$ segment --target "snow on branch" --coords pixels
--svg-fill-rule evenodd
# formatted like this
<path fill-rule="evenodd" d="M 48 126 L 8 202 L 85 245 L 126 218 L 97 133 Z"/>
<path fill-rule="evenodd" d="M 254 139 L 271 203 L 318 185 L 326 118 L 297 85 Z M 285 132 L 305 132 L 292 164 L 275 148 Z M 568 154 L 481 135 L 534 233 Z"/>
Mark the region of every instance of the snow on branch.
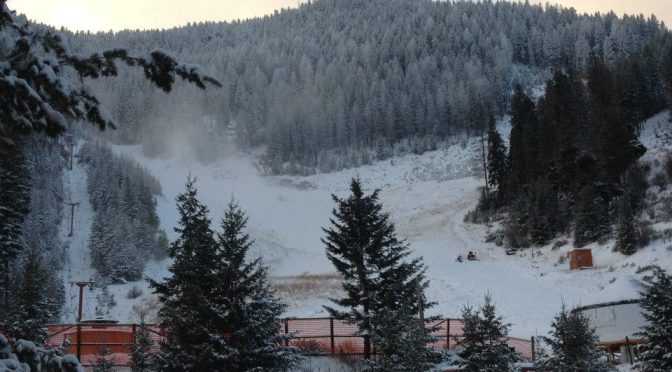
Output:
<path fill-rule="evenodd" d="M 157 49 L 142 57 L 129 56 L 125 49 L 114 49 L 86 56 L 70 52 L 61 36 L 52 31 L 18 21 L 14 14 L 6 5 L 6 0 L 0 0 L 0 36 L 6 48 L 0 48 L 0 140 L 12 144 L 10 137 L 17 134 L 41 131 L 51 136 L 57 136 L 66 130 L 69 120 L 86 120 L 102 129 L 115 128 L 114 121 L 102 107 L 100 101 L 81 84 L 78 88 L 66 78 L 68 67 L 82 82 L 85 77 L 94 79 L 105 76 L 117 76 L 119 63 L 143 69 L 145 77 L 166 93 L 172 90 L 176 76 L 203 89 L 209 84 L 218 87 L 223 87 L 221 82 L 205 73 L 197 66 L 178 62 L 176 58 L 165 51 Z"/>

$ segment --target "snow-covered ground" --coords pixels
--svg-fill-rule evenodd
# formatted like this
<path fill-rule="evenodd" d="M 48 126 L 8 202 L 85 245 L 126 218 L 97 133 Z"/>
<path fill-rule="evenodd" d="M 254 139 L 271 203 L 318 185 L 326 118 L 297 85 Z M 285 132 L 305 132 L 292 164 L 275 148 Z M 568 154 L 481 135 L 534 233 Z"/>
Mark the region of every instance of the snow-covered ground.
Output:
<path fill-rule="evenodd" d="M 416 254 L 424 258 L 431 283 L 427 296 L 438 303 L 430 312 L 448 317 L 459 317 L 462 306 L 480 304 L 484 294 L 490 293 L 501 312 L 512 325 L 511 336 L 526 338 L 549 331 L 551 320 L 563 303 L 574 306 L 636 297 L 635 272 L 637 268 L 654 262 L 671 269 L 672 262 L 663 242 L 656 242 L 628 258 L 612 252 L 612 244 L 592 245 L 596 269 L 570 272 L 567 263 L 559 261 L 573 248 L 570 243 L 555 250 L 550 246 L 526 251 L 516 256 L 507 256 L 503 248 L 484 242 L 484 237 L 496 227 L 464 223 L 464 214 L 475 206 L 482 180 L 478 176 L 478 161 L 473 158 L 480 149 L 475 141 L 464 146 L 459 144 L 421 155 L 409 155 L 350 170 L 304 177 L 279 177 L 261 176 L 253 156 L 232 149 L 227 157 L 209 165 L 197 164 L 187 155 L 156 159 L 146 158 L 138 146 L 115 146 L 115 151 L 129 156 L 148 168 L 161 182 L 164 191 L 156 206 L 162 226 L 172 239 L 177 218 L 175 198 L 183 189 L 188 175 L 197 176 L 200 199 L 209 206 L 213 222 L 217 225 L 227 203 L 234 197 L 249 214 L 249 230 L 256 242 L 252 254 L 263 256 L 283 298 L 289 304 L 287 316 L 312 316 L 325 315 L 322 305 L 339 292 L 338 279 L 324 253 L 321 228 L 327 226 L 334 203 L 329 194 L 346 195 L 351 177 L 360 177 L 367 189 L 380 188 L 382 201 L 400 235 L 407 240 Z M 90 213 L 83 169 L 77 167 L 67 178 L 74 200 L 82 202 L 76 214 L 76 232 L 70 251 L 72 265 L 66 280 L 91 274 L 86 257 L 86 236 Z M 110 315 L 123 322 L 138 321 L 137 313 L 131 309 L 134 304 L 150 302 L 151 295 L 144 281 L 110 287 L 118 303 Z M 668 143 L 665 136 L 669 131 L 660 115 L 646 124 L 642 138 L 648 147 L 659 147 Z M 167 276 L 168 260 L 148 263 L 146 275 L 154 279 Z M 454 260 L 460 254 L 465 256 L 468 251 L 475 251 L 480 261 L 459 263 Z M 128 291 L 133 285 L 145 289 L 142 297 L 132 300 L 125 298 Z M 70 292 L 64 320 L 71 320 L 72 298 Z"/>
<path fill-rule="evenodd" d="M 71 283 L 75 282 L 92 281 L 96 272 L 91 266 L 88 243 L 93 213 L 92 207 L 88 198 L 86 170 L 78 164 L 74 164 L 71 171 L 65 170 L 64 187 L 67 203 L 79 203 L 74 210 L 74 216 L 72 236 L 70 236 L 71 211 L 70 206 L 66 206 L 66 212 L 60 229 L 61 239 L 66 242 L 66 258 L 63 276 L 65 288 L 65 304 L 62 317 L 63 322 L 73 322 L 77 321 L 78 308 L 79 288 Z M 95 311 L 95 303 L 88 300 L 92 293 L 88 289 L 84 294 L 86 301 L 83 302 L 83 314 L 92 316 Z"/>

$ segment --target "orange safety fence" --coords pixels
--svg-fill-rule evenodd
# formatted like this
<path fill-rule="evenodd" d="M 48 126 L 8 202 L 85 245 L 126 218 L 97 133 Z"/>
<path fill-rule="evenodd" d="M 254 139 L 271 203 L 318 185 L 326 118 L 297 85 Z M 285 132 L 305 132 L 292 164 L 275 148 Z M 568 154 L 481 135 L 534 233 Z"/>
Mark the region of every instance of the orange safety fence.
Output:
<path fill-rule="evenodd" d="M 143 326 L 135 324 L 90 324 L 59 325 L 47 325 L 47 331 L 48 335 L 44 343 L 51 347 L 63 347 L 66 353 L 77 355 L 83 365 L 93 365 L 98 358 L 97 354 L 106 347 L 111 352 L 111 360 L 115 366 L 125 366 L 129 364 L 130 358 L 130 348 L 137 332 L 141 328 L 146 328 L 155 346 L 155 351 L 158 350 L 158 343 L 163 338 L 161 330 L 158 326 L 150 325 Z"/>
<path fill-rule="evenodd" d="M 155 325 L 119 324 L 86 324 L 47 325 L 48 336 L 46 340 L 47 346 L 54 347 L 62 346 L 69 353 L 77 355 L 83 365 L 93 365 L 101 349 L 106 348 L 110 349 L 112 362 L 117 366 L 127 366 L 130 360 L 130 348 L 136 333 L 141 327 L 147 329 L 155 345 L 154 351 L 158 350 L 158 345 L 164 336 L 163 330 Z M 301 353 L 313 355 L 364 355 L 364 337 L 358 334 L 357 326 L 342 320 L 326 318 L 297 318 L 285 319 L 279 325 L 279 333 L 292 335 L 287 344 L 297 347 Z M 463 322 L 459 319 L 442 319 L 428 322 L 428 328 L 433 329 L 431 335 L 437 340 L 428 346 L 439 350 L 459 348 L 458 342 L 463 336 Z M 534 358 L 533 342 L 528 339 L 509 338 L 509 345 L 517 351 L 524 358 L 530 360 Z M 371 353 L 376 354 L 375 344 Z"/>

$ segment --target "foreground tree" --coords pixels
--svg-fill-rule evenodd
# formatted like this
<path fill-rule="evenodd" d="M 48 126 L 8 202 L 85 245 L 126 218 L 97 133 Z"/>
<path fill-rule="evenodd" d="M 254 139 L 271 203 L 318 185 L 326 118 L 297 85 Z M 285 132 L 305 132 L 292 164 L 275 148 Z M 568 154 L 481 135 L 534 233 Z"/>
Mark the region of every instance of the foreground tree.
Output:
<path fill-rule="evenodd" d="M 24 340 L 9 341 L 5 336 L 0 335 L 0 371 L 7 371 L 26 372 L 37 371 L 60 372 L 83 372 L 85 371 L 75 356 L 71 354 L 63 355 L 62 350 L 54 349 L 47 349 L 38 347 L 32 342 Z"/>
<path fill-rule="evenodd" d="M 172 243 L 168 251 L 173 263 L 169 270 L 173 275 L 162 283 L 150 281 L 163 306 L 159 313 L 162 320 L 161 324 L 166 330 L 166 340 L 160 344 L 160 351 L 156 359 L 156 368 L 161 371 L 217 371 L 284 370 L 291 368 L 296 360 L 290 349 L 283 346 L 284 337 L 278 335 L 279 318 L 285 307 L 279 303 L 268 282 L 267 270 L 258 259 L 248 263 L 245 258 L 251 244 L 248 235 L 244 233 L 247 218 L 237 205 L 230 204 L 222 223 L 222 233 L 216 238 L 209 219 L 207 207 L 199 202 L 193 179 L 188 179 L 186 191 L 177 198 L 180 217 L 177 240 Z"/>
<path fill-rule="evenodd" d="M 511 369 L 511 365 L 519 359 L 515 351 L 507 344 L 510 324 L 503 322 L 503 318 L 497 315 L 495 306 L 490 295 L 486 295 L 483 305 L 477 310 L 468 306 L 463 308 L 462 317 L 464 324 L 463 338 L 456 340 L 465 349 L 459 356 L 465 360 L 464 367 L 469 371 L 502 371 Z"/>
<path fill-rule="evenodd" d="M 672 277 L 659 267 L 653 267 L 653 274 L 644 277 L 644 289 L 640 294 L 640 305 L 643 310 L 642 314 L 648 323 L 644 326 L 640 336 L 650 342 L 639 346 L 640 360 L 636 365 L 637 369 L 648 372 L 672 370 L 672 315 Z"/>
<path fill-rule="evenodd" d="M 368 372 L 409 371 L 421 371 L 430 370 L 432 365 L 440 361 L 443 357 L 439 352 L 427 347 L 428 338 L 420 327 L 417 317 L 413 316 L 406 307 L 399 309 L 383 309 L 374 315 L 372 321 L 376 328 L 373 333 L 372 340 L 376 346 L 377 358 L 369 360 L 364 370 Z"/>
<path fill-rule="evenodd" d="M 38 343 L 42 342 L 46 336 L 44 325 L 56 316 L 52 311 L 58 307 L 53 305 L 53 294 L 46 291 L 45 284 L 50 278 L 41 260 L 40 253 L 33 248 L 29 253 L 23 269 L 23 273 L 16 298 L 8 317 L 3 320 L 0 324 L 6 335 L 16 339 L 23 339 Z"/>
<path fill-rule="evenodd" d="M 167 330 L 165 340 L 161 344 L 157 359 L 157 368 L 162 371 L 220 371 L 223 367 L 222 362 L 233 351 L 227 344 L 222 333 L 218 332 L 215 322 L 216 314 L 211 302 L 211 296 L 218 281 L 214 269 L 218 264 L 217 245 L 208 215 L 208 208 L 198 201 L 193 179 L 188 179 L 185 192 L 176 197 L 180 218 L 177 229 L 178 237 L 169 247 L 169 256 L 174 260 L 168 271 L 173 275 L 161 283 L 150 280 L 150 285 L 154 290 L 163 306 L 159 312 L 162 327 Z"/>
<path fill-rule="evenodd" d="M 6 318 L 9 309 L 10 293 L 10 263 L 16 259 L 25 248 L 25 241 L 23 237 L 23 224 L 25 216 L 29 209 L 29 185 L 24 156 L 22 151 L 15 151 L 0 157 L 0 264 L 2 269 L 0 275 L 2 295 L 0 306 L 0 316 Z"/>
<path fill-rule="evenodd" d="M 342 285 L 346 295 L 343 299 L 331 299 L 338 306 L 348 310 L 342 311 L 329 307 L 325 307 L 332 316 L 358 324 L 360 334 L 364 336 L 364 357 L 369 358 L 371 351 L 371 337 L 376 327 L 374 317 L 383 309 L 396 309 L 417 316 L 416 293 L 417 287 L 426 288 L 428 284 L 424 279 L 425 268 L 419 258 L 406 261 L 411 252 L 408 246 L 396 237 L 394 225 L 389 222 L 389 216 L 382 212 L 382 206 L 378 200 L 379 189 L 368 195 L 364 195 L 359 179 L 352 179 L 350 187 L 351 195 L 343 199 L 332 196 L 337 205 L 330 220 L 332 227 L 323 229 L 326 235 L 322 240 L 326 246 L 327 256 L 344 279 Z"/>
<path fill-rule="evenodd" d="M 567 310 L 563 303 L 561 311 L 554 319 L 550 336 L 541 338 L 550 348 L 550 353 L 540 352 L 536 361 L 538 369 L 561 372 L 568 371 L 578 372 L 583 371 L 615 371 L 613 367 L 600 359 L 604 356 L 604 351 L 598 346 L 598 339 L 594 329 L 590 327 L 589 319 L 580 312 Z"/>
<path fill-rule="evenodd" d="M 0 0 L 0 32 L 4 37 L 0 57 L 0 141 L 6 144 L 14 144 L 13 138 L 16 133 L 43 132 L 55 137 L 68 129 L 68 121 L 86 120 L 102 129 L 115 126 L 113 121 L 101 106 L 99 100 L 82 84 L 71 84 L 65 76 L 76 76 L 78 82 L 86 78 L 98 78 L 102 76 L 116 76 L 119 70 L 117 62 L 142 68 L 147 79 L 166 92 L 170 92 L 177 76 L 202 88 L 208 83 L 220 87 L 220 82 L 204 73 L 196 66 L 179 63 L 166 52 L 158 49 L 139 57 L 130 56 L 125 49 L 116 49 L 85 56 L 70 52 L 60 35 L 44 27 L 38 26 L 19 20 L 7 6 L 6 0 Z"/>
<path fill-rule="evenodd" d="M 92 372 L 114 372 L 114 363 L 112 359 L 112 354 L 110 348 L 106 347 L 101 347 L 96 355 L 96 360 L 92 368 Z"/>
<path fill-rule="evenodd" d="M 152 362 L 152 348 L 154 347 L 154 343 L 148 330 L 145 326 L 143 317 L 140 325 L 137 329 L 130 350 L 131 357 L 130 368 L 132 372 L 149 372 L 153 370 L 151 360 Z"/>
<path fill-rule="evenodd" d="M 248 262 L 247 255 L 252 243 L 249 236 L 245 231 L 247 220 L 246 215 L 235 202 L 230 202 L 221 223 L 222 232 L 218 236 L 217 264 L 216 273 L 218 284 L 210 300 L 218 306 L 220 316 L 217 320 L 217 329 L 224 330 L 228 347 L 235 351 L 225 361 L 227 371 L 274 370 L 286 370 L 294 366 L 297 360 L 291 348 L 283 346 L 288 337 L 278 333 L 278 325 L 285 306 L 281 304 L 270 286 L 266 269 L 260 258 Z"/>

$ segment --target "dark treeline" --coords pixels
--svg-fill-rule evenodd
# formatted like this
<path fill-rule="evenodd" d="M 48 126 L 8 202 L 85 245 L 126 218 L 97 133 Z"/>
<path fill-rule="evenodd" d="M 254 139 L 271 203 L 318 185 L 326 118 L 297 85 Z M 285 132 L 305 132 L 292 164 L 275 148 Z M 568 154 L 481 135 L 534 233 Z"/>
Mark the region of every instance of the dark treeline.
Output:
<path fill-rule="evenodd" d="M 616 249 L 627 254 L 634 253 L 638 242 L 633 226 L 637 212 L 641 211 L 647 182 L 647 171 L 637 161 L 647 150 L 638 140 L 641 121 L 665 109 L 672 86 L 669 73 L 672 69 L 672 49 L 668 49 L 665 58 L 660 58 L 647 46 L 642 53 L 609 66 L 594 58 L 585 75 L 573 69 L 558 73 L 546 83 L 546 94 L 536 103 L 520 88 L 516 89 L 510 105 L 511 129 L 508 154 L 492 121 L 488 134 L 488 165 L 492 192 L 484 191 L 479 208 L 483 210 L 502 210 L 508 212 L 504 231 L 509 244 L 514 247 L 545 244 L 559 234 L 573 232 L 575 245 L 579 246 L 615 236 L 617 240 Z M 616 234 L 611 233 L 617 224 Z"/>
<path fill-rule="evenodd" d="M 100 83 L 96 89 L 122 126 L 113 136 L 123 143 L 144 143 L 147 153 L 157 154 L 167 150 L 171 143 L 164 136 L 184 136 L 185 123 L 201 123 L 204 115 L 215 118 L 216 125 L 187 125 L 195 135 L 192 144 L 209 159 L 219 150 L 220 137 L 235 127 L 241 144 L 248 147 L 265 146 L 267 164 L 276 172 L 329 171 L 408 151 L 420 152 L 435 148 L 443 138 L 472 128 L 475 105 L 497 114 L 505 112 L 515 84 L 533 85 L 546 70 L 571 67 L 584 72 L 594 57 L 611 66 L 625 57 L 638 54 L 648 43 L 661 41 L 668 32 L 656 19 L 633 15 L 620 20 L 613 12 L 603 15 L 578 15 L 575 10 L 507 2 L 451 2 L 395 0 L 354 1 L 322 0 L 262 18 L 234 23 L 204 23 L 163 31 L 126 31 L 117 33 L 77 34 L 67 36 L 72 49 L 86 51 L 118 46 L 136 50 L 159 47 L 198 63 L 225 83 L 225 89 L 202 93 L 188 87 L 166 96 L 141 83 L 136 73 Z M 660 47 L 650 49 L 653 58 L 658 58 Z"/>
<path fill-rule="evenodd" d="M 133 281 L 141 279 L 145 263 L 150 257 L 161 258 L 166 256 L 167 239 L 164 232 L 159 229 L 159 219 L 156 213 L 156 196 L 161 194 L 161 185 L 146 169 L 129 159 L 115 155 L 109 148 L 87 142 L 80 151 L 80 160 L 88 165 L 88 190 L 94 213 L 89 244 L 92 265 L 99 273 L 115 282 L 124 281 Z"/>

